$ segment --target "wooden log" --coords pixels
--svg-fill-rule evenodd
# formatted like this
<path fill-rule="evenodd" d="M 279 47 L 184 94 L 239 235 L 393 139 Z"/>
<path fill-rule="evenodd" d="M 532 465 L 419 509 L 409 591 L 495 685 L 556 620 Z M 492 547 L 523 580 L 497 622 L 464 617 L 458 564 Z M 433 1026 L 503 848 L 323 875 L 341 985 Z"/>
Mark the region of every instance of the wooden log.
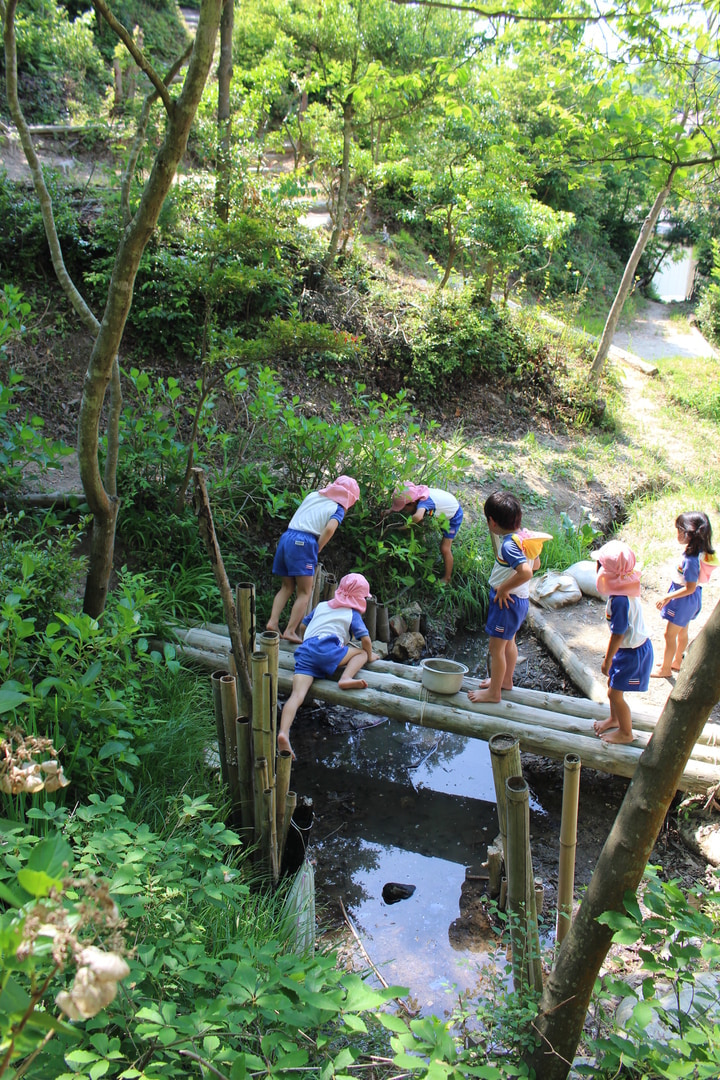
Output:
<path fill-rule="evenodd" d="M 590 699 L 597 702 L 607 701 L 607 684 L 600 682 L 569 648 L 564 638 L 553 629 L 535 607 L 531 604 L 528 612 L 527 621 L 533 632 L 561 665 L 575 685 Z"/>
<path fill-rule="evenodd" d="M 520 776 L 509 776 L 506 782 L 507 828 L 506 870 L 507 874 L 507 904 L 510 920 L 513 972 L 515 989 L 521 991 L 525 987 L 536 990 L 542 990 L 542 969 L 536 907 L 535 888 L 530 842 L 529 809 L 529 790 L 526 781 Z"/>
<path fill-rule="evenodd" d="M 560 834 L 560 849 L 556 933 L 556 941 L 558 945 L 562 942 L 569 928 L 572 917 L 577 829 L 581 760 L 576 754 L 567 754 L 564 760 L 564 776 Z"/>

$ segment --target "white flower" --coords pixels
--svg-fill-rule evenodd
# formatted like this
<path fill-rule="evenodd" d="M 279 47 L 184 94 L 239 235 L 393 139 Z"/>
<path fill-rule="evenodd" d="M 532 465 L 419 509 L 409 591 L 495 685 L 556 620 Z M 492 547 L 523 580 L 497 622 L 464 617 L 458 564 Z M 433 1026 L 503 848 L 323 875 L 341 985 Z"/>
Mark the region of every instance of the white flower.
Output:
<path fill-rule="evenodd" d="M 91 945 L 85 947 L 78 956 L 78 961 L 81 967 L 88 967 L 98 981 L 117 981 L 127 977 L 130 971 L 129 967 L 123 958 L 115 953 L 105 951 L 95 946 Z"/>

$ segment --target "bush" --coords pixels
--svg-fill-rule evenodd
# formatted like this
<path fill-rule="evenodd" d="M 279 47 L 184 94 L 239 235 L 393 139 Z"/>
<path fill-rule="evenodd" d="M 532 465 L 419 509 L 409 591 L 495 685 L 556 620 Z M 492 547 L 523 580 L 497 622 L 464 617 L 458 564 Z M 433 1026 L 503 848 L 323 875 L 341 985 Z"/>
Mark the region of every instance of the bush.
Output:
<path fill-rule="evenodd" d="M 713 268 L 711 272 L 711 280 L 703 292 L 697 307 L 697 317 L 703 334 L 715 344 L 720 346 L 720 241 L 716 239 L 712 240 L 713 259 Z"/>

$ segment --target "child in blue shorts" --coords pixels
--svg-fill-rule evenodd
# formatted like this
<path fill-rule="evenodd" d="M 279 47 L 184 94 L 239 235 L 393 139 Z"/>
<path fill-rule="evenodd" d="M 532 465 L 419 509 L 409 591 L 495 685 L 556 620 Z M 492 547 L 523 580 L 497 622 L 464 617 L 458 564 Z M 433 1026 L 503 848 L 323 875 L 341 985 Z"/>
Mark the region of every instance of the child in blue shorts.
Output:
<path fill-rule="evenodd" d="M 529 606 L 529 583 L 534 571 L 540 564 L 539 556 L 530 561 L 524 552 L 517 536 L 512 534 L 521 526 L 522 512 L 519 501 L 509 492 L 498 491 L 491 494 L 485 502 L 484 511 L 490 532 L 501 539 L 489 581 L 490 599 L 486 628 L 489 639 L 490 678 L 481 681 L 477 690 L 468 692 L 469 699 L 474 702 L 500 702 L 502 689 L 511 690 L 513 686 L 513 676 L 518 654 L 515 637 L 527 614 Z"/>
<path fill-rule="evenodd" d="M 452 543 L 457 534 L 463 519 L 463 510 L 457 498 L 449 492 L 420 484 L 408 483 L 394 495 L 390 512 L 409 512 L 412 523 L 420 523 L 424 518 L 431 519 L 437 517 L 441 523 L 442 538 L 440 544 L 440 550 L 443 561 L 444 574 L 440 581 L 442 585 L 450 582 L 454 563 L 452 552 Z"/>
<path fill-rule="evenodd" d="M 277 743 L 278 749 L 293 752 L 288 735 L 298 709 L 303 702 L 315 678 L 329 678 L 338 668 L 342 669 L 338 684 L 341 689 L 363 689 L 367 687 L 367 681 L 355 677 L 363 666 L 380 658 L 373 651 L 369 633 L 361 617 L 366 609 L 366 599 L 370 592 L 369 584 L 362 574 L 352 573 L 340 579 L 335 595 L 331 600 L 319 603 L 313 611 L 303 619 L 304 638 L 295 653 L 295 671 L 290 695 L 282 711 Z M 361 648 L 348 645 L 351 636 L 360 641 Z"/>
<path fill-rule="evenodd" d="M 270 617 L 266 623 L 267 630 L 279 632 L 279 620 L 287 602 L 296 590 L 297 594 L 282 638 L 298 644 L 302 639 L 298 632 L 299 625 L 308 608 L 312 590 L 313 578 L 320 553 L 334 534 L 346 513 L 359 498 L 359 486 L 356 479 L 342 474 L 327 487 L 311 493 L 305 498 L 291 520 L 287 529 L 280 538 L 271 571 L 282 578 L 282 584 L 274 599 Z"/>
<path fill-rule="evenodd" d="M 679 671 L 684 653 L 688 644 L 688 624 L 699 615 L 702 605 L 702 580 L 707 581 L 715 563 L 711 524 L 707 516 L 701 512 L 687 512 L 679 515 L 675 521 L 678 542 L 683 545 L 683 553 L 674 573 L 668 592 L 656 604 L 666 622 L 663 659 L 651 677 L 666 678 Z"/>
<path fill-rule="evenodd" d="M 653 649 L 644 624 L 640 600 L 640 572 L 635 569 L 635 555 L 626 543 L 612 539 L 595 553 L 598 568 L 596 582 L 598 592 L 609 597 L 606 610 L 611 635 L 601 669 L 602 673 L 608 677 L 608 697 L 610 705 L 610 715 L 606 720 L 594 722 L 594 731 L 608 743 L 628 744 L 634 740 L 630 708 L 624 698 L 624 691 L 642 692 L 648 689 L 653 660 Z"/>

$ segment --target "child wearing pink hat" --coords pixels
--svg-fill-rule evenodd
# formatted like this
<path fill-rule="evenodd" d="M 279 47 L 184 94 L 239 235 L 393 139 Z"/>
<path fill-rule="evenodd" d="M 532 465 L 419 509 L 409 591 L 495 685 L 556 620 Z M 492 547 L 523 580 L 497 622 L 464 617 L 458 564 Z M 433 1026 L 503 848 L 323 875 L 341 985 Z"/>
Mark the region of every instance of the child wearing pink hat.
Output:
<path fill-rule="evenodd" d="M 441 489 L 433 488 L 420 484 L 408 483 L 397 491 L 392 501 L 391 512 L 409 511 L 412 522 L 418 523 L 425 518 L 438 517 L 441 521 L 442 538 L 440 548 L 444 566 L 444 575 L 441 579 L 442 583 L 447 584 L 451 578 L 454 562 L 452 552 L 452 543 L 460 527 L 464 514 L 458 500 L 450 493 Z"/>
<path fill-rule="evenodd" d="M 369 633 L 361 617 L 366 609 L 366 599 L 370 592 L 369 582 L 360 573 L 350 573 L 340 580 L 333 599 L 318 604 L 313 611 L 302 620 L 304 636 L 295 654 L 295 672 L 290 695 L 282 711 L 278 740 L 278 749 L 292 752 L 289 733 L 298 709 L 303 702 L 315 678 L 329 678 L 337 669 L 342 669 L 338 684 L 341 689 L 365 689 L 368 682 L 356 677 L 362 666 L 379 658 L 373 651 Z M 352 636 L 360 642 L 360 648 L 348 644 Z"/>
<path fill-rule="evenodd" d="M 266 629 L 279 632 L 279 621 L 286 604 L 293 594 L 297 593 L 283 637 L 290 641 L 298 643 L 302 640 L 298 633 L 300 622 L 307 610 L 311 594 L 313 578 L 319 555 L 334 534 L 346 513 L 359 498 L 359 486 L 355 478 L 341 474 L 328 486 L 310 494 L 304 499 L 279 541 L 273 564 L 272 573 L 282 578 L 282 584 L 274 599 Z"/>
<path fill-rule="evenodd" d="M 607 720 L 594 722 L 594 731 L 608 743 L 628 744 L 634 740 L 630 708 L 624 698 L 624 691 L 647 691 L 654 658 L 653 648 L 644 623 L 640 601 L 640 572 L 635 569 L 636 558 L 629 546 L 618 540 L 610 540 L 594 554 L 597 564 L 597 588 L 600 593 L 609 597 L 606 610 L 611 635 L 601 669 L 608 678 L 608 697 L 610 705 L 610 715 Z"/>

